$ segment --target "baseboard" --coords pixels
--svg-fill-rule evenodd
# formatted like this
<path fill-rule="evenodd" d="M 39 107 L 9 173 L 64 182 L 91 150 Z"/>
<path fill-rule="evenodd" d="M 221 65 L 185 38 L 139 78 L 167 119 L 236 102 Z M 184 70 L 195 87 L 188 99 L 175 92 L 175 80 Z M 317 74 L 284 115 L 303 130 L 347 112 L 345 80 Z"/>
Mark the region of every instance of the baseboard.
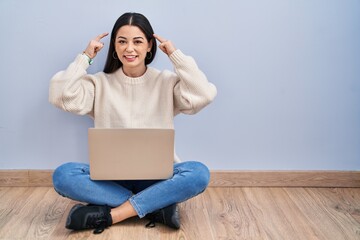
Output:
<path fill-rule="evenodd" d="M 211 171 L 210 187 L 347 187 L 360 188 L 360 171 Z M 19 187 L 47 187 L 52 186 L 52 177 L 53 170 L 0 170 L 0 187 L 18 186 Z"/>
<path fill-rule="evenodd" d="M 52 176 L 53 170 L 0 170 L 0 187 L 10 186 L 27 187 L 47 187 L 52 186 Z"/>
<path fill-rule="evenodd" d="M 289 187 L 351 187 L 356 188 L 360 187 L 360 171 L 211 171 L 211 186 L 216 187 Z"/>

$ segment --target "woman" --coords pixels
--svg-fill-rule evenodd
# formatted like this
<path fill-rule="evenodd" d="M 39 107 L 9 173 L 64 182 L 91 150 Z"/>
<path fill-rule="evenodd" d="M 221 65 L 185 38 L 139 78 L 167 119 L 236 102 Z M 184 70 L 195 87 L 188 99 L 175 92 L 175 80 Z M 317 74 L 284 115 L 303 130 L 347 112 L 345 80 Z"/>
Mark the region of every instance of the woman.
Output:
<path fill-rule="evenodd" d="M 78 55 L 65 71 L 58 72 L 51 80 L 50 87 L 49 101 L 56 106 L 66 111 L 82 115 L 89 114 L 94 120 L 95 128 L 173 128 L 173 117 L 179 113 L 194 114 L 211 102 L 216 95 L 216 87 L 208 82 L 204 74 L 200 71 L 192 58 L 183 54 L 180 50 L 176 49 L 172 42 L 154 34 L 152 27 L 146 17 L 138 13 L 124 13 L 116 22 L 112 30 L 109 49 L 104 71 L 93 75 L 87 74 L 86 70 L 104 45 L 101 41 L 109 33 L 103 33 L 90 42 L 84 52 Z M 94 228 L 94 233 L 100 233 L 107 227 L 133 216 L 146 217 L 152 219 L 148 226 L 154 226 L 154 222 L 159 222 L 176 229 L 180 227 L 179 217 L 176 203 L 182 202 L 203 192 L 209 183 L 209 169 L 200 162 L 181 162 L 175 155 L 174 160 L 174 173 L 171 179 L 165 180 L 107 181 L 92 181 L 89 176 L 89 164 L 77 163 L 67 163 L 60 166 L 54 171 L 53 182 L 55 190 L 63 196 L 79 201 L 89 203 L 88 205 L 78 204 L 71 209 L 66 224 L 67 228 L 76 230 Z M 157 70 L 148 66 L 155 57 L 157 48 L 156 39 L 160 42 L 159 48 L 167 55 L 174 66 L 175 72 Z"/>

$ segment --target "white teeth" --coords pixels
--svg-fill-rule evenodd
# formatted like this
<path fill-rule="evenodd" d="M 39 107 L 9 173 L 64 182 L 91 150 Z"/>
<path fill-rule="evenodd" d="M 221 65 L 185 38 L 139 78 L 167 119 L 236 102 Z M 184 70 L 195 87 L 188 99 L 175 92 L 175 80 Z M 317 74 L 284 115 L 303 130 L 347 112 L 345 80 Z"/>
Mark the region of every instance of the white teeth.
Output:
<path fill-rule="evenodd" d="M 131 59 L 135 58 L 135 56 L 124 56 L 127 58 Z"/>

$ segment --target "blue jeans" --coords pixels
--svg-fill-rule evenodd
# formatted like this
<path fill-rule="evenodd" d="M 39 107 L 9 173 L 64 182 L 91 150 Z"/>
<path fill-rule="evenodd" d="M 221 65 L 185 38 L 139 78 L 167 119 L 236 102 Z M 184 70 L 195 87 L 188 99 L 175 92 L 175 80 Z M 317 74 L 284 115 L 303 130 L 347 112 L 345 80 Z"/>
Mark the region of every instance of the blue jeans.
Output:
<path fill-rule="evenodd" d="M 207 167 L 199 162 L 189 161 L 174 164 L 174 172 L 172 178 L 165 180 L 132 180 L 110 181 L 95 181 L 90 179 L 89 165 L 82 163 L 66 163 L 58 167 L 53 174 L 53 184 L 56 191 L 61 195 L 68 198 L 79 201 L 99 205 L 107 205 L 112 207 L 116 207 L 129 200 L 140 218 L 144 217 L 147 214 L 172 204 L 182 202 L 199 194 L 205 190 L 209 182 L 210 175 Z"/>

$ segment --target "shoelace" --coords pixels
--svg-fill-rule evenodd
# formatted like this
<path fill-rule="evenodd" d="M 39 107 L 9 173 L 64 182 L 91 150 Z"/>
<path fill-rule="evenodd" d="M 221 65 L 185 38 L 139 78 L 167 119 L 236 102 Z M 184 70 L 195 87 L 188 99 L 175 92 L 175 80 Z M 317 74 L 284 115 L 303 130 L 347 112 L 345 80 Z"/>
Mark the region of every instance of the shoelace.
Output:
<path fill-rule="evenodd" d="M 153 228 L 157 225 L 155 225 L 155 221 L 151 220 L 144 226 L 147 228 Z"/>
<path fill-rule="evenodd" d="M 91 228 L 95 228 L 93 232 L 94 234 L 98 234 L 102 233 L 107 226 L 107 221 L 102 213 L 101 215 L 96 214 L 98 215 L 89 216 L 86 223 L 86 227 Z"/>
<path fill-rule="evenodd" d="M 163 211 L 160 210 L 160 211 L 153 213 L 149 216 L 150 221 L 144 226 L 147 228 L 152 228 L 156 226 L 156 224 L 154 223 L 158 222 L 165 223 L 164 217 L 163 215 Z"/>

